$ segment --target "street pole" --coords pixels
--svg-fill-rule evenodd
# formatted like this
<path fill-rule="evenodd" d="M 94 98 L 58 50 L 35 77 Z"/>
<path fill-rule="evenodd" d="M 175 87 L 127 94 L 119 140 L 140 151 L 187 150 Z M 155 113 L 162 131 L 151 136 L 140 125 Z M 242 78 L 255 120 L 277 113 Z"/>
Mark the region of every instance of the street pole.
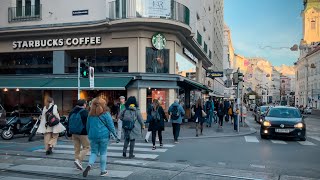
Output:
<path fill-rule="evenodd" d="M 78 99 L 80 99 L 80 61 L 81 61 L 79 57 L 78 59 Z"/>
<path fill-rule="evenodd" d="M 240 120 L 240 111 L 241 113 L 240 108 L 240 85 L 243 83 L 238 82 L 237 87 L 237 106 L 239 110 L 239 113 L 237 115 L 237 130 L 238 134 L 239 132 L 240 128 L 239 130 L 240 122 L 239 124 Z M 239 67 L 237 71 L 239 73 L 240 72 L 239 69 Z"/>

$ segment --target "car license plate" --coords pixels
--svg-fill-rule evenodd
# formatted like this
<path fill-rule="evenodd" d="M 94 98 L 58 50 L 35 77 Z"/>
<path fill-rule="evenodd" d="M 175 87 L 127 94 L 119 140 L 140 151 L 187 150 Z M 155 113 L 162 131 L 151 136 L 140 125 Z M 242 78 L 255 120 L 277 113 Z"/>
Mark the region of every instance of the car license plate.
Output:
<path fill-rule="evenodd" d="M 276 129 L 275 132 L 280 133 L 289 133 L 290 131 L 290 129 Z"/>

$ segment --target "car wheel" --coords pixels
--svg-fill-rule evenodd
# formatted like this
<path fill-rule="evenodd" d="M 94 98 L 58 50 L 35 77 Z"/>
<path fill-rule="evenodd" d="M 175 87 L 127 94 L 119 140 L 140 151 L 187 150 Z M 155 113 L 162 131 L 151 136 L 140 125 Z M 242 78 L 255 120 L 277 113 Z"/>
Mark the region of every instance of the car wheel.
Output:
<path fill-rule="evenodd" d="M 2 131 L 1 135 L 2 139 L 7 140 L 9 140 L 13 138 L 14 134 L 12 130 L 11 130 L 6 129 Z"/>
<path fill-rule="evenodd" d="M 261 135 L 261 139 L 268 139 L 268 136 L 264 135 Z"/>
<path fill-rule="evenodd" d="M 303 137 L 299 139 L 302 141 L 306 141 L 306 137 Z"/>

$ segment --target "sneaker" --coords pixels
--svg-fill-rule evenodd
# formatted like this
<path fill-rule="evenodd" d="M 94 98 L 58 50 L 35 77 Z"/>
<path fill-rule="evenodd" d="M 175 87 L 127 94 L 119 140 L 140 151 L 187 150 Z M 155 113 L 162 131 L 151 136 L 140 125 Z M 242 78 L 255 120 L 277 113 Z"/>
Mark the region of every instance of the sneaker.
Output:
<path fill-rule="evenodd" d="M 75 160 L 74 163 L 77 169 L 81 170 L 82 172 L 83 170 L 83 168 L 81 163 L 77 160 Z"/>
<path fill-rule="evenodd" d="M 154 146 L 153 145 L 152 150 L 156 150 L 156 146 Z"/>
<path fill-rule="evenodd" d="M 108 174 L 108 172 L 106 170 L 105 172 L 101 172 L 100 175 L 102 177 L 109 175 Z"/>
<path fill-rule="evenodd" d="M 196 137 L 198 137 L 198 134 L 196 134 Z"/>
<path fill-rule="evenodd" d="M 145 143 L 148 143 L 149 142 L 146 138 L 145 141 Z"/>
<path fill-rule="evenodd" d="M 91 166 L 87 166 L 83 173 L 83 177 L 87 177 L 88 173 L 91 169 Z"/>
<path fill-rule="evenodd" d="M 122 156 L 125 158 L 126 158 L 126 153 L 124 151 Z"/>
<path fill-rule="evenodd" d="M 178 144 L 180 142 L 177 140 L 173 142 L 176 144 Z"/>
<path fill-rule="evenodd" d="M 135 158 L 135 155 L 129 155 L 129 159 L 131 159 Z"/>
<path fill-rule="evenodd" d="M 160 147 L 161 148 L 163 148 L 163 144 L 161 142 Z"/>

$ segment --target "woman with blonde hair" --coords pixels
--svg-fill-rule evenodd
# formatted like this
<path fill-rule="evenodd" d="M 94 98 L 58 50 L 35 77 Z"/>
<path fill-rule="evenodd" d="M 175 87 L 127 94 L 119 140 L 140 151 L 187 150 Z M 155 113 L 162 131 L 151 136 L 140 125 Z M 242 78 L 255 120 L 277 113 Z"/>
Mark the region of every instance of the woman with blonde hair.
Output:
<path fill-rule="evenodd" d="M 66 130 L 66 129 L 60 122 L 56 125 L 51 127 L 47 125 L 47 114 L 50 113 L 54 115 L 57 119 L 61 119 L 60 118 L 57 108 L 57 105 L 54 104 L 54 102 L 53 98 L 49 97 L 47 97 L 45 103 L 45 105 L 42 111 L 41 119 L 39 127 L 37 131 L 37 133 L 41 133 L 44 134 L 44 142 L 46 153 L 46 155 L 48 155 L 52 154 L 53 147 L 57 144 L 57 141 L 60 133 Z"/>
<path fill-rule="evenodd" d="M 117 138 L 117 143 L 120 141 L 116 133 L 112 118 L 109 111 L 110 111 L 106 105 L 107 101 L 99 97 L 92 100 L 92 102 L 87 122 L 87 126 L 86 126 L 90 143 L 91 149 L 91 154 L 89 160 L 88 166 L 86 168 L 83 173 L 83 177 L 86 177 L 94 164 L 98 154 L 100 154 L 100 169 L 101 171 L 100 176 L 105 176 L 109 173 L 106 171 L 107 167 L 107 147 L 109 142 L 110 132 Z"/>

